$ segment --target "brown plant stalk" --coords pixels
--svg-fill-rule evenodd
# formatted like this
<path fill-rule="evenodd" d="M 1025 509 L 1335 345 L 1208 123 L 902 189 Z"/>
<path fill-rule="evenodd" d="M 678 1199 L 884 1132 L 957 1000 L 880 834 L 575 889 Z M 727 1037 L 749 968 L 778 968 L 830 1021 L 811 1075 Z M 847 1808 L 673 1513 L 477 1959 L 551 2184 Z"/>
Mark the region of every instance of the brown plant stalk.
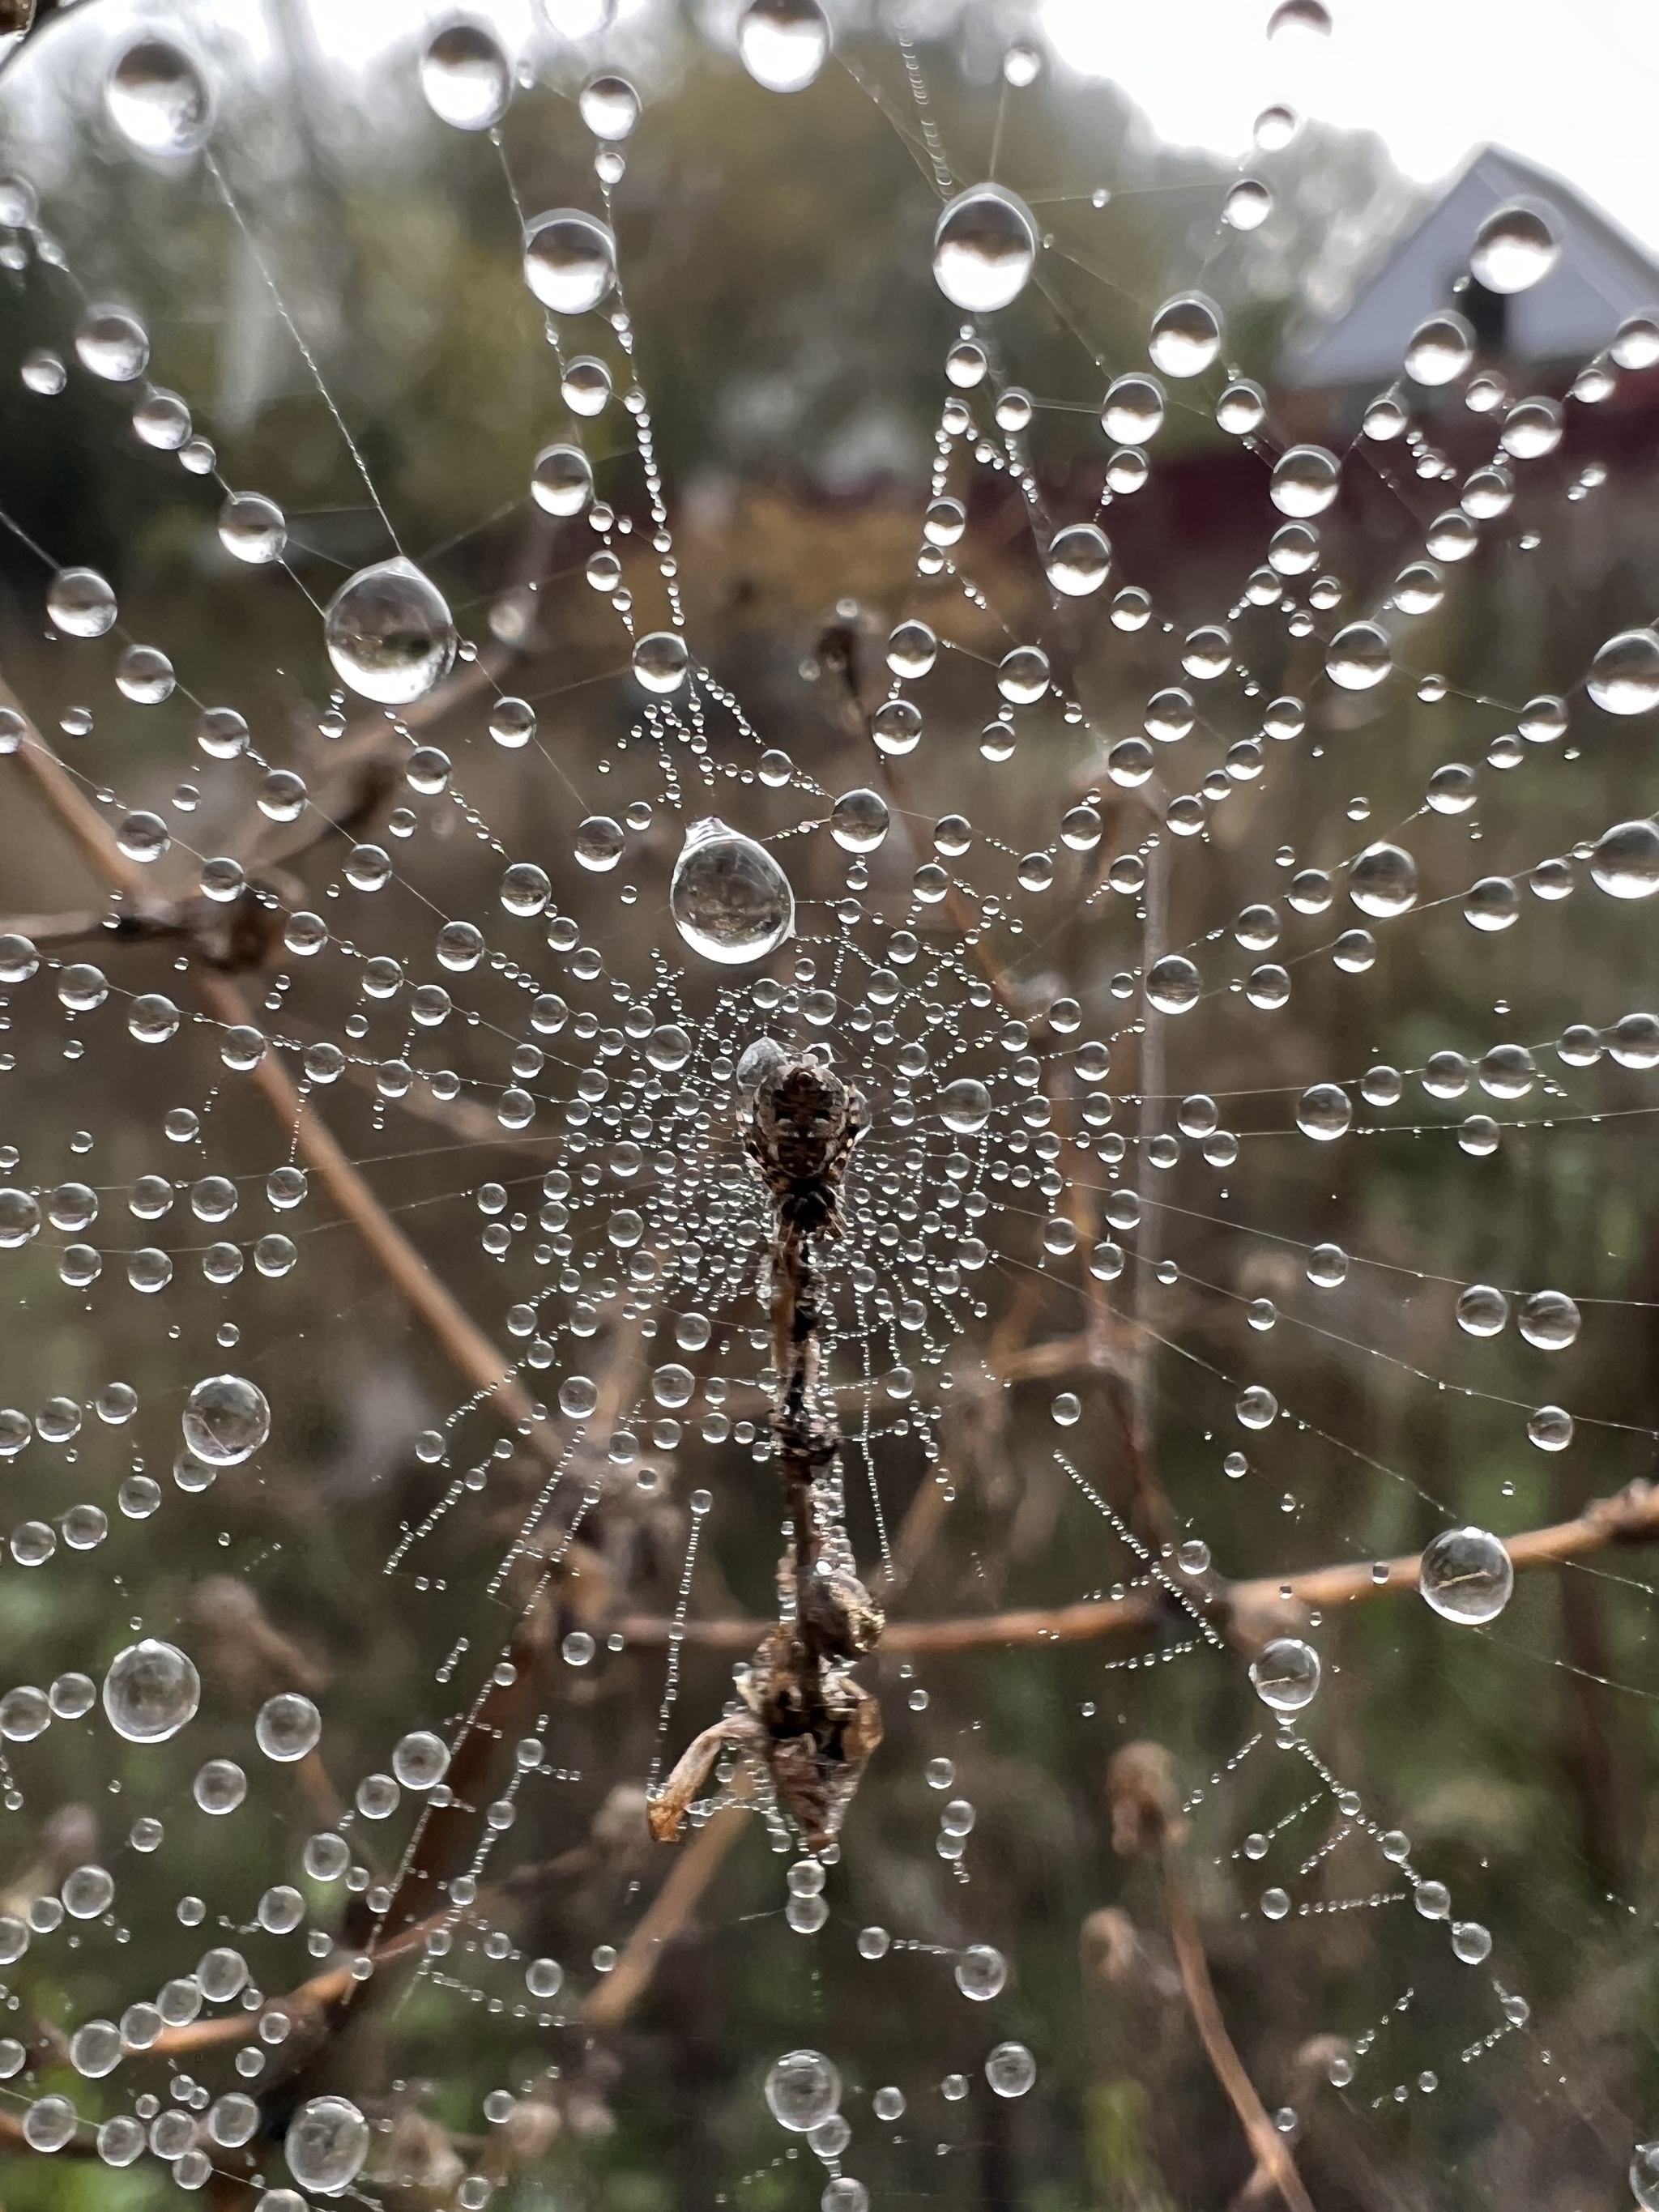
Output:
<path fill-rule="evenodd" d="M 1170 1598 L 1159 1587 L 1147 1586 L 1119 1598 L 938 1620 L 893 1622 L 884 1631 L 883 1647 L 892 1654 L 941 1653 L 1049 1643 L 1079 1642 L 1147 1630 L 1162 1617 L 1181 1618 Z M 1341 1563 L 1286 1576 L 1229 1582 L 1212 1577 L 1192 1583 L 1189 1597 L 1194 1612 L 1216 1621 L 1248 1649 L 1261 1640 L 1261 1623 L 1282 1624 L 1289 1609 L 1313 1610 L 1365 1601 L 1417 1586 L 1422 1555 L 1414 1553 L 1375 1565 Z M 1567 1564 L 1615 1545 L 1659 1538 L 1659 1486 L 1638 1480 L 1611 1498 L 1593 1501 L 1574 1519 L 1513 1535 L 1504 1546 L 1516 1571 Z M 749 1618 L 686 1621 L 678 1633 L 685 1644 L 718 1650 L 744 1650 L 763 1625 Z M 667 1644 L 672 1624 L 659 1616 L 621 1616 L 610 1624 L 632 1645 L 651 1648 Z"/>

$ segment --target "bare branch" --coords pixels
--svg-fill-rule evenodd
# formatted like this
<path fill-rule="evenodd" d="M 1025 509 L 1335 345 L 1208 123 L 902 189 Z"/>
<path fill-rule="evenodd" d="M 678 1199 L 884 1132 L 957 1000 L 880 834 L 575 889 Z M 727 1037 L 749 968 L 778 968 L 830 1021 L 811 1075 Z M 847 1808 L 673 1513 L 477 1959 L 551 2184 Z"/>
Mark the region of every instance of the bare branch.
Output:
<path fill-rule="evenodd" d="M 1170 1609 L 1170 1601 L 1156 1589 L 1140 1589 L 1121 1599 L 938 1620 L 889 1623 L 883 1637 L 884 1649 L 895 1654 L 939 1653 L 1046 1643 L 1086 1641 L 1146 1630 Z M 1356 1603 L 1417 1586 L 1421 1554 L 1409 1554 L 1373 1565 L 1344 1563 L 1286 1576 L 1229 1583 L 1218 1579 L 1192 1585 L 1193 1609 L 1218 1621 L 1247 1649 L 1261 1640 L 1254 1627 L 1263 1620 L 1282 1621 L 1287 1607 L 1311 1610 Z M 1506 1548 L 1517 1571 L 1564 1564 L 1619 1544 L 1659 1537 L 1659 1486 L 1638 1480 L 1612 1498 L 1593 1502 L 1575 1519 L 1506 1539 Z M 686 1621 L 681 1632 L 684 1644 L 720 1651 L 746 1650 L 766 1626 L 750 1618 Z M 660 1616 L 622 1616 L 611 1624 L 631 1646 L 655 1648 L 667 1644 L 672 1624 Z"/>
<path fill-rule="evenodd" d="M 1175 1952 L 1187 2004 L 1214 2074 L 1237 2113 L 1255 2154 L 1258 2170 L 1269 2176 L 1289 2212 L 1315 2212 L 1285 2142 L 1273 2124 L 1228 2034 L 1217 1998 L 1197 1925 L 1172 1850 L 1165 1850 L 1163 1862 L 1165 1902 Z"/>

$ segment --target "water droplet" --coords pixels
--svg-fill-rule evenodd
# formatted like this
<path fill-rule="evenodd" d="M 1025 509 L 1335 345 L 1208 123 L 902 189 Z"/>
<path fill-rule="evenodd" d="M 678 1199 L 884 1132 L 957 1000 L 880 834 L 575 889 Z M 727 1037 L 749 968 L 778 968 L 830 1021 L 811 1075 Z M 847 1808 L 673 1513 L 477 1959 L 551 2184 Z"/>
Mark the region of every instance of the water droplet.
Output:
<path fill-rule="evenodd" d="M 284 1692 L 270 1698 L 261 1708 L 255 1723 L 255 1735 L 259 1749 L 267 1758 L 278 1762 L 294 1762 L 306 1756 L 319 1741 L 322 1723 L 318 1709 L 310 1698 L 296 1692 Z"/>
<path fill-rule="evenodd" d="M 1226 386 L 1216 404 L 1215 419 L 1218 427 L 1233 436 L 1247 436 L 1260 428 L 1267 415 L 1267 396 L 1261 386 L 1249 380 L 1239 380 Z"/>
<path fill-rule="evenodd" d="M 419 1730 L 404 1735 L 393 1748 L 392 1765 L 394 1776 L 401 1787 L 420 1793 L 432 1789 L 441 1781 L 449 1765 L 449 1752 L 442 1739 L 429 1731 Z"/>
<path fill-rule="evenodd" d="M 1346 1133 L 1352 1122 L 1352 1107 L 1346 1091 L 1334 1084 L 1319 1083 L 1306 1089 L 1297 1102 L 1296 1116 L 1297 1126 L 1304 1134 L 1317 1141 L 1333 1141 Z"/>
<path fill-rule="evenodd" d="M 992 312 L 1007 307 L 1023 292 L 1032 273 L 1037 246 L 1036 228 L 1024 203 L 1004 187 L 988 183 L 971 187 L 951 200 L 940 215 L 934 234 L 933 266 L 938 285 L 955 307 L 971 313 Z"/>
<path fill-rule="evenodd" d="M 842 2095 L 842 2081 L 837 2069 L 824 2055 L 809 2049 L 798 2049 L 784 2054 L 769 2069 L 763 2087 L 766 2101 L 775 2119 L 789 2131 L 805 2135 L 838 2109 Z"/>
<path fill-rule="evenodd" d="M 176 685 L 173 665 L 165 653 L 154 647 L 134 644 L 124 650 L 116 662 L 116 684 L 125 696 L 137 703 L 155 704 L 170 696 Z"/>
<path fill-rule="evenodd" d="M 383 704 L 406 705 L 424 696 L 447 673 L 456 653 L 457 635 L 447 605 L 435 586 L 412 562 L 400 556 L 356 572 L 337 592 L 325 611 L 325 641 L 330 659 L 343 681 L 360 695 Z"/>
<path fill-rule="evenodd" d="M 568 444 L 553 444 L 543 449 L 537 456 L 532 471 L 531 490 L 534 502 L 545 512 L 563 518 L 580 514 L 593 496 L 592 466 L 581 449 Z"/>
<path fill-rule="evenodd" d="M 1036 2074 L 1036 2063 L 1027 2046 L 1010 2040 L 996 2045 L 987 2057 L 984 2066 L 985 2079 L 995 2094 L 1003 2099 L 1015 2099 L 1025 2095 L 1035 2083 Z"/>
<path fill-rule="evenodd" d="M 164 38 L 143 33 L 132 39 L 113 62 L 103 88 L 106 109 L 116 129 L 140 152 L 175 160 L 193 154 L 205 143 L 212 125 L 212 107 L 206 83 L 198 65 L 180 46 Z"/>
<path fill-rule="evenodd" d="M 1036 647 L 1016 647 L 1005 654 L 998 665 L 997 685 L 1002 696 L 1013 704 L 1031 704 L 1043 696 L 1049 685 L 1049 664 L 1046 654 Z"/>
<path fill-rule="evenodd" d="M 1514 1587 L 1514 1567 L 1502 1542 L 1492 1534 L 1474 1526 L 1443 1531 L 1425 1547 L 1419 1564 L 1419 1589 L 1428 1605 L 1445 1620 L 1476 1626 L 1496 1619 L 1508 1603 Z"/>
<path fill-rule="evenodd" d="M 1328 37 L 1333 28 L 1332 19 L 1323 0 L 1280 0 L 1269 16 L 1267 34 L 1270 40 L 1297 34 Z"/>
<path fill-rule="evenodd" d="M 197 1668 L 184 1652 L 168 1643 L 147 1638 L 122 1650 L 112 1663 L 103 1684 L 102 1698 L 106 1713 L 117 1733 L 131 1741 L 158 1741 L 172 1736 L 194 1717 L 199 1703 L 201 1685 Z"/>
<path fill-rule="evenodd" d="M 579 95 L 578 106 L 583 121 L 596 137 L 611 143 L 626 140 L 638 123 L 641 106 L 635 88 L 620 75 L 606 74 L 592 77 Z"/>
<path fill-rule="evenodd" d="M 205 1762 L 194 1778 L 191 1793 L 198 1808 L 211 1815 L 222 1817 L 236 1810 L 246 1796 L 246 1776 L 238 1764 L 227 1759 L 216 1759 Z"/>
<path fill-rule="evenodd" d="M 1558 402 L 1546 398 L 1530 398 L 1516 404 L 1505 416 L 1498 441 L 1504 450 L 1514 459 L 1527 459 L 1540 458 L 1553 451 L 1560 444 L 1565 428 L 1561 407 Z"/>
<path fill-rule="evenodd" d="M 258 1387 L 241 1377 L 227 1374 L 206 1378 L 192 1389 L 181 1422 L 185 1443 L 198 1458 L 215 1468 L 240 1465 L 267 1441 L 271 1425 L 269 1402 Z"/>
<path fill-rule="evenodd" d="M 1325 669 L 1331 680 L 1346 690 L 1372 690 L 1385 679 L 1393 666 L 1391 644 L 1386 632 L 1375 623 L 1360 621 L 1343 627 L 1332 640 L 1327 652 Z"/>
<path fill-rule="evenodd" d="M 1223 204 L 1223 220 L 1230 228 L 1241 232 L 1255 231 L 1265 222 L 1273 211 L 1273 199 L 1271 191 L 1265 184 L 1255 179 L 1247 178 L 1239 180 L 1230 189 Z"/>
<path fill-rule="evenodd" d="M 819 0 L 750 0 L 738 21 L 738 41 L 740 59 L 753 81 L 769 90 L 785 94 L 806 88 L 816 80 L 830 52 L 830 29 Z"/>
<path fill-rule="evenodd" d="M 1127 374 L 1116 378 L 1109 387 L 1103 404 L 1101 419 L 1105 434 L 1123 447 L 1139 447 L 1146 443 L 1159 431 L 1164 419 L 1165 397 L 1162 386 L 1153 378 L 1139 374 Z"/>
<path fill-rule="evenodd" d="M 602 360 L 581 355 L 568 361 L 561 382 L 561 394 L 570 410 L 580 416 L 591 417 L 600 414 L 611 396 L 612 386 L 610 371 Z"/>
<path fill-rule="evenodd" d="M 690 827 L 670 882 L 670 908 L 681 937 L 696 952 L 722 964 L 738 964 L 760 959 L 775 949 L 793 930 L 794 899 L 788 878 L 765 848 L 731 829 L 714 817 Z"/>
<path fill-rule="evenodd" d="M 1551 274 L 1560 258 L 1561 243 L 1553 211 L 1538 202 L 1522 199 L 1504 204 L 1485 219 L 1477 234 L 1470 264 L 1474 276 L 1487 290 L 1502 295 L 1513 295 L 1527 290 Z"/>
<path fill-rule="evenodd" d="M 1262 151 L 1278 151 L 1288 145 L 1300 127 L 1300 118 L 1294 110 L 1285 105 L 1275 103 L 1260 112 L 1253 126 L 1253 143 Z"/>
<path fill-rule="evenodd" d="M 1299 1638 L 1284 1638 L 1270 1641 L 1249 1666 L 1250 1679 L 1259 1698 L 1272 1709 L 1283 1714 L 1303 1710 L 1318 1692 L 1322 1670 L 1317 1651 Z"/>
<path fill-rule="evenodd" d="M 1198 375 L 1211 366 L 1220 351 L 1223 332 L 1220 312 L 1212 301 L 1197 292 L 1177 295 L 1165 303 L 1153 318 L 1147 350 L 1155 368 L 1173 379 L 1186 379 Z"/>
<path fill-rule="evenodd" d="M 1404 368 L 1414 381 L 1432 387 L 1446 385 L 1463 374 L 1474 360 L 1474 332 L 1464 316 L 1449 310 L 1426 318 L 1414 330 L 1404 352 Z"/>
<path fill-rule="evenodd" d="M 1322 447 L 1301 444 L 1289 448 L 1274 465 L 1270 487 L 1272 501 L 1283 514 L 1304 521 L 1324 512 L 1334 502 L 1340 487 L 1340 466 L 1334 455 Z"/>
<path fill-rule="evenodd" d="M 367 2159 L 371 2140 L 369 2125 L 356 2106 L 345 2098 L 331 2095 L 308 2100 L 295 2112 L 283 2138 L 283 2152 L 291 2175 L 301 2187 L 323 2196 L 340 2196 L 358 2175 Z"/>
<path fill-rule="evenodd" d="M 875 790 L 861 787 L 844 793 L 834 802 L 830 818 L 830 833 L 836 842 L 847 851 L 862 854 L 877 849 L 887 837 L 890 813 L 884 798 Z"/>
<path fill-rule="evenodd" d="M 1537 1348 L 1555 1351 L 1571 1346 L 1579 1334 L 1582 1318 L 1577 1304 L 1565 1293 L 1545 1289 L 1523 1298 L 1517 1313 L 1517 1325 L 1522 1338 Z"/>
<path fill-rule="evenodd" d="M 1610 714 L 1629 716 L 1648 713 L 1659 704 L 1659 634 L 1646 628 L 1624 631 L 1607 641 L 1596 653 L 1587 680 L 1587 689 L 1596 704 Z"/>
<path fill-rule="evenodd" d="M 1058 531 L 1049 543 L 1045 566 L 1049 584 L 1064 596 L 1075 598 L 1091 595 L 1103 586 L 1110 568 L 1110 546 L 1103 532 L 1092 524 L 1079 524 Z"/>
<path fill-rule="evenodd" d="M 1002 1954 L 993 1947 L 983 1943 L 969 1946 L 958 1955 L 954 1968 L 954 1978 L 962 1994 L 976 2002 L 988 2002 L 1000 1993 L 1006 1982 L 1006 1963 Z"/>
<path fill-rule="evenodd" d="M 631 663 L 636 678 L 644 688 L 659 696 L 678 691 L 685 678 L 690 663 L 687 647 L 682 635 L 674 631 L 659 631 L 643 636 L 634 648 Z"/>
<path fill-rule="evenodd" d="M 1187 1012 L 1197 1003 L 1202 989 L 1202 979 L 1194 963 L 1182 955 L 1170 954 L 1157 961 L 1147 972 L 1145 992 L 1149 1003 L 1158 1011 L 1170 1015 Z"/>
<path fill-rule="evenodd" d="M 527 224 L 523 258 L 524 277 L 534 296 L 549 309 L 561 314 L 583 313 L 597 307 L 611 292 L 616 279 L 616 244 L 609 227 L 580 210 L 563 209 L 544 213 Z"/>
<path fill-rule="evenodd" d="M 77 357 L 88 372 L 110 382 L 130 382 L 142 374 L 149 359 L 149 338 L 138 319 L 123 307 L 95 304 L 86 309 L 76 328 L 75 344 Z"/>
<path fill-rule="evenodd" d="M 88 568 L 73 568 L 56 573 L 46 592 L 46 611 L 56 628 L 65 635 L 81 639 L 105 635 L 116 622 L 118 609 L 114 592 L 101 574 Z"/>
<path fill-rule="evenodd" d="M 1411 855 L 1401 848 L 1382 841 L 1366 848 L 1353 862 L 1349 872 L 1349 896 L 1358 910 L 1376 918 L 1392 918 L 1407 911 L 1416 902 L 1418 885 L 1416 866 Z"/>
<path fill-rule="evenodd" d="M 237 559 L 251 565 L 268 564 L 281 560 L 287 544 L 286 521 L 282 508 L 270 500 L 257 493 L 230 494 L 222 508 L 217 526 L 221 544 Z"/>

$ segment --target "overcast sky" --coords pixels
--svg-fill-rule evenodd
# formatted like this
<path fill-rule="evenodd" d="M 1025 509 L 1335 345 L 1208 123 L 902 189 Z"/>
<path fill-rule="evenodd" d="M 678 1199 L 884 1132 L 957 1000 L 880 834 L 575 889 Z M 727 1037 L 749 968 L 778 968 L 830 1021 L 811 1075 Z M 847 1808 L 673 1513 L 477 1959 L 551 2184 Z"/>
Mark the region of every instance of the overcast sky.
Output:
<path fill-rule="evenodd" d="M 1042 0 L 1045 30 L 1057 53 L 1073 66 L 1117 81 L 1170 143 L 1242 154 L 1256 112 L 1276 98 L 1342 125 L 1376 129 L 1407 173 L 1424 181 L 1445 176 L 1475 146 L 1496 142 L 1566 177 L 1650 248 L 1659 252 L 1659 164 L 1653 156 L 1656 78 L 1659 78 L 1659 0 L 1327 0 L 1334 28 L 1329 40 L 1264 35 L 1273 0 Z"/>
<path fill-rule="evenodd" d="M 1656 82 L 1659 83 L 1659 0 L 1326 0 L 1334 27 L 1329 39 L 1265 35 L 1274 0 L 1035 0 L 1049 45 L 1066 64 L 1118 82 L 1170 143 L 1243 156 L 1255 113 L 1276 99 L 1342 125 L 1376 129 L 1406 173 L 1425 182 L 1446 176 L 1478 145 L 1496 142 L 1566 177 L 1650 249 L 1659 254 L 1659 162 L 1653 156 Z M 415 0 L 308 0 L 321 44 L 360 66 L 422 18 Z M 575 29 L 604 0 L 468 0 L 465 10 L 495 19 L 511 46 L 522 44 L 538 6 L 562 28 Z M 434 23 L 456 10 L 445 0 L 429 0 L 423 12 Z M 638 13 L 647 0 L 619 0 L 623 20 Z M 712 0 L 720 14 L 735 14 L 736 0 Z"/>

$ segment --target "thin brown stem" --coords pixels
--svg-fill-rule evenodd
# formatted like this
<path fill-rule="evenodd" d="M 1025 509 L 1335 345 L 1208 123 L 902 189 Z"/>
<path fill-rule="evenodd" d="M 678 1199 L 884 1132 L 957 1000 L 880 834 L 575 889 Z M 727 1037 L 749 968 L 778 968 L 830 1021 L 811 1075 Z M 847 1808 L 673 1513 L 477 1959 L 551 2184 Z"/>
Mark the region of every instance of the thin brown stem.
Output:
<path fill-rule="evenodd" d="M 1186 2002 L 1211 2067 L 1239 2118 L 1260 2170 L 1269 2176 L 1289 2212 L 1313 2212 L 1312 2203 L 1285 2142 L 1270 2119 L 1228 2033 L 1215 1993 L 1204 1948 L 1172 1849 L 1163 1855 L 1164 1889 L 1171 1937 Z"/>
<path fill-rule="evenodd" d="M 495 1404 L 504 1419 L 526 1431 L 544 1459 L 558 1456 L 557 1432 L 534 1420 L 532 1398 L 495 1348 L 396 1225 L 311 1102 L 301 1096 L 277 1055 L 267 1049 L 252 1074 L 283 1128 L 294 1135 L 299 1155 L 316 1175 L 411 1311 L 423 1322 L 460 1376 Z M 141 869 L 122 854 L 112 833 L 51 746 L 31 726 L 17 756 L 49 809 L 94 872 L 141 908 L 149 896 Z M 210 1017 L 226 1027 L 250 1024 L 250 1012 L 237 986 L 226 976 L 198 969 L 195 978 L 198 994 Z M 0 685 L 0 700 L 12 697 Z"/>
<path fill-rule="evenodd" d="M 592 1990 L 582 2006 L 583 2016 L 590 2027 L 605 2030 L 618 2027 L 647 1989 L 665 1950 L 683 1931 L 744 1824 L 747 1815 L 735 1804 L 714 1814 L 672 1864 L 667 1877 L 629 1937 L 612 1971 Z"/>
<path fill-rule="evenodd" d="M 1121 1599 L 928 1621 L 889 1623 L 883 1638 L 884 1649 L 894 1654 L 945 1653 L 1040 1644 L 1085 1641 L 1146 1630 L 1170 1602 L 1155 1589 L 1142 1588 Z M 1422 1555 L 1413 1553 L 1373 1565 L 1337 1564 L 1290 1576 L 1193 1585 L 1193 1609 L 1220 1622 L 1242 1643 L 1252 1643 L 1251 1625 L 1297 1607 L 1311 1610 L 1358 1603 L 1417 1586 Z M 1506 1539 L 1506 1548 L 1517 1571 L 1565 1564 L 1617 1544 L 1659 1537 L 1659 1486 L 1638 1481 L 1611 1498 L 1595 1501 L 1577 1518 Z M 747 1649 L 766 1625 L 750 1619 L 688 1620 L 682 1631 L 684 1644 L 717 1651 Z M 611 1624 L 631 1646 L 653 1648 L 666 1645 L 672 1624 L 662 1617 L 622 1616 Z"/>

